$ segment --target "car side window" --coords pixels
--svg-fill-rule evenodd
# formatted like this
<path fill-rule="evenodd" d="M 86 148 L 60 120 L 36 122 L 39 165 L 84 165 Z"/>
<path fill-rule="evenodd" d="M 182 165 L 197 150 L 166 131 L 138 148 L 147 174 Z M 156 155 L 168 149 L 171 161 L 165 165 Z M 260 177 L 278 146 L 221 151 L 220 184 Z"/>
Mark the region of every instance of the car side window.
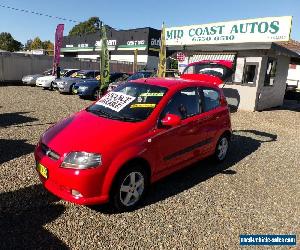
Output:
<path fill-rule="evenodd" d="M 204 101 L 204 112 L 206 112 L 214 109 L 220 106 L 220 97 L 219 92 L 213 89 L 204 89 L 206 88 L 202 89 L 203 93 Z"/>
<path fill-rule="evenodd" d="M 180 116 L 182 120 L 183 119 L 199 114 L 201 111 L 200 106 L 201 108 L 201 101 L 197 88 L 186 88 L 174 94 L 174 95 L 164 109 L 161 115 L 161 118 L 168 114 L 174 114 Z"/>

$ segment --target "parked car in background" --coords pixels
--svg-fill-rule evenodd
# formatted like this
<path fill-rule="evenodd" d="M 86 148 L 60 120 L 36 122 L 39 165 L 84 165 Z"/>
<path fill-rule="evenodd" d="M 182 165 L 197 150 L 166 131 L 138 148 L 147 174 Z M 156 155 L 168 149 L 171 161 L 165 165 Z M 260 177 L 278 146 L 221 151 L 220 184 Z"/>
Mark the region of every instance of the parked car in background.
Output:
<path fill-rule="evenodd" d="M 97 99 L 99 96 L 99 80 L 93 79 L 89 80 L 85 80 L 81 82 L 76 83 L 73 87 L 72 92 L 82 98 L 88 98 Z M 110 74 L 110 82 L 113 82 L 121 80 L 120 79 L 124 80 L 128 78 L 129 76 L 129 74 L 120 72 L 115 72 Z"/>
<path fill-rule="evenodd" d="M 51 82 L 51 88 L 56 89 L 58 89 L 57 82 L 56 84 L 56 80 L 61 80 L 59 79 L 70 77 L 80 71 L 80 69 L 69 69 L 71 70 L 67 70 L 60 78 L 57 78 Z"/>
<path fill-rule="evenodd" d="M 223 161 L 227 155 L 230 142 L 231 132 L 230 114 L 225 97 L 221 88 L 208 81 L 198 81 L 164 78 L 151 78 L 131 81 L 120 85 L 89 107 L 61 121 L 47 130 L 41 137 L 35 150 L 36 168 L 41 181 L 46 189 L 62 199 L 78 204 L 89 205 L 105 203 L 109 202 L 116 209 L 120 211 L 127 211 L 136 208 L 144 196 L 149 185 L 170 174 L 186 167 L 208 156 L 213 156 L 218 161 Z"/>
<path fill-rule="evenodd" d="M 94 79 L 101 74 L 100 73 L 98 70 L 80 70 L 70 77 L 64 77 L 55 81 L 57 85 L 58 91 L 61 93 L 72 93 L 72 89 L 75 84 L 89 79 L 89 80 Z"/>
<path fill-rule="evenodd" d="M 107 91 L 111 91 L 118 86 L 123 83 L 128 82 L 126 81 L 136 80 L 142 78 L 147 78 L 151 77 L 155 75 L 155 72 L 151 71 L 140 71 L 135 73 L 126 79 L 124 80 L 112 82 L 109 86 L 107 90 Z"/>
<path fill-rule="evenodd" d="M 180 76 L 180 78 L 193 80 L 208 81 L 217 85 L 222 83 L 231 77 L 233 73 L 233 62 L 228 60 L 201 60 L 203 61 L 194 62 L 187 65 L 183 72 Z"/>
<path fill-rule="evenodd" d="M 43 87 L 45 89 L 53 89 L 53 83 L 56 78 L 56 75 L 50 75 L 46 76 L 40 77 L 36 80 L 36 86 Z M 62 77 L 69 76 L 75 72 L 79 71 L 79 69 L 62 69 L 60 73 L 60 74 Z"/>
<path fill-rule="evenodd" d="M 52 69 L 49 69 L 47 70 L 41 74 L 37 74 L 29 75 L 24 76 L 22 79 L 23 84 L 27 85 L 34 86 L 36 85 L 36 81 L 39 77 L 48 76 L 52 74 Z"/>

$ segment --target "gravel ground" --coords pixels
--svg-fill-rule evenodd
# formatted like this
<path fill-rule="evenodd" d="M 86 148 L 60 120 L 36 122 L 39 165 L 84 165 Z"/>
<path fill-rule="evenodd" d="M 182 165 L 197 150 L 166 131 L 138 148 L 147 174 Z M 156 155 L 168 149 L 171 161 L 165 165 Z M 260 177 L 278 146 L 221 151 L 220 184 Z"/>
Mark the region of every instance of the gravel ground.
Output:
<path fill-rule="evenodd" d="M 153 186 L 149 195 L 140 209 L 130 213 L 112 214 L 106 206 L 90 207 L 79 206 L 59 200 L 44 190 L 40 183 L 34 168 L 35 163 L 32 153 L 41 133 L 48 127 L 60 119 L 87 106 L 91 101 L 80 100 L 77 96 L 65 95 L 32 87 L 10 86 L 0 88 L 0 249 L 17 248 L 65 249 L 69 248 L 76 249 L 128 248 L 147 249 L 239 249 L 239 234 L 297 234 L 299 245 L 300 229 L 300 171 L 299 167 L 300 147 L 300 112 L 288 110 L 278 110 L 259 112 L 239 112 L 232 114 L 232 120 L 234 135 L 230 156 L 224 164 L 216 165 L 207 160 L 199 162 L 190 168 L 167 178 Z"/>

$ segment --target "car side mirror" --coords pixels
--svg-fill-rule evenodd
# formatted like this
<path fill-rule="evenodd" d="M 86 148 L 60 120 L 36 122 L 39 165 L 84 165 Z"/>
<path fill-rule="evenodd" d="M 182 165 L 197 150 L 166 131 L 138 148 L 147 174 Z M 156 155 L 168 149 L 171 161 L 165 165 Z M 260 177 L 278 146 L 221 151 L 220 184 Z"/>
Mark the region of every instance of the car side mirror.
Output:
<path fill-rule="evenodd" d="M 164 126 L 172 127 L 175 126 L 180 125 L 181 121 L 181 119 L 178 115 L 172 114 L 168 114 L 161 120 L 161 124 Z"/>

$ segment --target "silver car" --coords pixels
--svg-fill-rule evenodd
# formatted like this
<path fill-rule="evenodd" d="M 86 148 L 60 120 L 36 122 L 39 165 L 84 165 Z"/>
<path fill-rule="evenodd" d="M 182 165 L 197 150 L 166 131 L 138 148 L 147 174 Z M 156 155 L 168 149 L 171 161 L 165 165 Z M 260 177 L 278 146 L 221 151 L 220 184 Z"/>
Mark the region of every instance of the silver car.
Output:
<path fill-rule="evenodd" d="M 41 74 L 36 74 L 23 76 L 22 80 L 23 84 L 28 85 L 35 86 L 36 84 L 36 80 L 40 77 L 47 76 L 51 75 L 52 71 L 52 69 L 48 69 L 50 70 L 47 70 Z"/>
<path fill-rule="evenodd" d="M 81 70 L 76 73 L 77 74 L 72 75 L 72 77 L 63 77 L 54 81 L 54 85 L 56 84 L 58 89 L 60 93 L 72 93 L 72 89 L 75 84 L 79 82 L 84 81 L 88 79 L 93 79 L 100 75 L 100 72 L 95 70 Z"/>

